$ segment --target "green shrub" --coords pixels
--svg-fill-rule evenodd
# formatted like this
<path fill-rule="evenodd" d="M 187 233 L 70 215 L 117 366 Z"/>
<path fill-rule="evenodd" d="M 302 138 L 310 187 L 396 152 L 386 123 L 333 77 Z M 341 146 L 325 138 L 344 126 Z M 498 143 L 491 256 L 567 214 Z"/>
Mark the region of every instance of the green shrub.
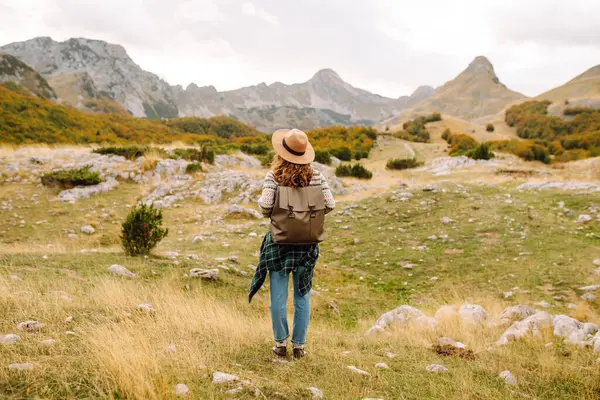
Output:
<path fill-rule="evenodd" d="M 259 143 L 257 144 L 241 144 L 240 146 L 240 150 L 245 153 L 247 154 L 254 155 L 264 155 L 268 154 L 271 148 L 271 146 L 270 146 L 265 143 Z"/>
<path fill-rule="evenodd" d="M 372 172 L 368 171 L 365 167 L 358 163 L 351 166 L 349 165 L 341 165 L 336 168 L 336 176 L 341 177 L 355 177 L 361 179 L 372 179 Z"/>
<path fill-rule="evenodd" d="M 202 164 L 199 162 L 192 162 L 186 166 L 186 173 L 190 174 L 202 171 Z"/>
<path fill-rule="evenodd" d="M 398 159 L 392 159 L 388 160 L 386 164 L 386 168 L 389 169 L 401 170 L 415 168 L 423 165 L 423 162 L 419 162 L 414 158 L 408 158 L 402 159 L 396 158 Z"/>
<path fill-rule="evenodd" d="M 482 143 L 476 148 L 467 154 L 467 156 L 475 160 L 489 160 L 493 158 L 494 156 L 493 152 L 490 149 L 490 147 L 488 143 Z"/>
<path fill-rule="evenodd" d="M 147 146 L 127 146 L 125 147 L 107 147 L 99 148 L 92 151 L 95 153 L 105 155 L 115 155 L 124 157 L 130 160 L 134 160 L 142 156 L 151 149 Z"/>
<path fill-rule="evenodd" d="M 331 155 L 343 161 L 350 161 L 352 158 L 352 152 L 350 148 L 345 146 L 333 149 L 330 150 Z"/>
<path fill-rule="evenodd" d="M 90 171 L 88 166 L 77 169 L 67 169 L 51 172 L 43 175 L 41 181 L 44 186 L 53 187 L 59 187 L 63 189 L 66 189 L 78 186 L 87 186 L 96 185 L 102 182 L 99 173 Z"/>
<path fill-rule="evenodd" d="M 325 150 L 315 150 L 315 161 L 320 163 L 322 164 L 329 165 L 331 162 L 331 154 L 329 151 Z"/>
<path fill-rule="evenodd" d="M 190 161 L 201 161 L 203 160 L 202 151 L 194 148 L 177 148 L 172 151 L 173 155 L 179 159 L 184 159 Z"/>
<path fill-rule="evenodd" d="M 595 109 L 590 107 L 579 106 L 575 106 L 573 107 L 568 107 L 564 109 L 563 114 L 563 115 L 568 116 L 574 116 L 583 113 L 591 113 L 599 111 Z"/>
<path fill-rule="evenodd" d="M 444 130 L 442 135 L 442 139 L 446 141 L 448 141 L 449 137 L 451 134 L 450 128 L 449 130 L 448 128 Z"/>
<path fill-rule="evenodd" d="M 161 210 L 142 204 L 132 210 L 122 224 L 121 242 L 126 254 L 132 256 L 149 254 L 152 249 L 168 234 L 168 229 L 163 229 L 162 224 L 163 216 Z"/>
<path fill-rule="evenodd" d="M 486 126 L 486 131 L 489 132 L 494 132 L 495 128 L 493 124 L 489 123 Z"/>

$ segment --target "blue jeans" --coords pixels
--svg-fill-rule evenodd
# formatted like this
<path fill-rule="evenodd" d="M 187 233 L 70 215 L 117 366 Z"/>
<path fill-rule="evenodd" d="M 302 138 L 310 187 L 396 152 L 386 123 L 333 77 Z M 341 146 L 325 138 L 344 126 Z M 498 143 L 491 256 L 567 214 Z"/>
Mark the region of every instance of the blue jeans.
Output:
<path fill-rule="evenodd" d="M 288 289 L 289 273 L 279 272 L 270 272 L 270 299 L 271 303 L 270 308 L 275 342 L 286 340 L 289 336 L 289 331 L 287 317 L 287 307 Z M 303 296 L 300 295 L 298 287 L 299 274 L 293 272 L 294 299 L 294 319 L 292 337 L 292 343 L 298 345 L 304 345 L 306 342 L 306 337 L 310 314 L 310 292 Z"/>

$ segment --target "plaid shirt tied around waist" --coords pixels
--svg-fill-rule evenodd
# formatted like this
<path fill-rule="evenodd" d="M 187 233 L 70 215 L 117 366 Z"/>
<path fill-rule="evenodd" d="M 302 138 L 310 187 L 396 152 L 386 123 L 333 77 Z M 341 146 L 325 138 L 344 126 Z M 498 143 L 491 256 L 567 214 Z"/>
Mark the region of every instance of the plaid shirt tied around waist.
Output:
<path fill-rule="evenodd" d="M 262 243 L 260 252 L 259 263 L 251 282 L 249 292 L 249 302 L 251 302 L 252 298 L 263 285 L 268 272 L 282 272 L 286 273 L 295 272 L 300 274 L 299 285 L 299 291 L 302 296 L 306 295 L 311 290 L 314 268 L 319 256 L 319 248 L 317 244 L 307 245 L 292 245 L 278 244 L 273 242 L 270 231 L 265 236 Z"/>

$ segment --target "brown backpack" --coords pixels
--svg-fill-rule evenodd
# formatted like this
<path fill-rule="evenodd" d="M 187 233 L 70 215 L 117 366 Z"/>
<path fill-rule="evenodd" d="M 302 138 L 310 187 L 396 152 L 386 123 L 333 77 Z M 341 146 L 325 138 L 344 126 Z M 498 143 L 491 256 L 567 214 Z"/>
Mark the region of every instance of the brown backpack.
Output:
<path fill-rule="evenodd" d="M 322 242 L 324 237 L 325 203 L 324 197 L 320 186 L 313 186 L 298 188 L 283 186 L 278 186 L 276 194 L 275 202 L 271 216 L 271 220 L 270 229 L 273 241 L 280 244 L 302 245 L 303 244 L 316 244 Z"/>

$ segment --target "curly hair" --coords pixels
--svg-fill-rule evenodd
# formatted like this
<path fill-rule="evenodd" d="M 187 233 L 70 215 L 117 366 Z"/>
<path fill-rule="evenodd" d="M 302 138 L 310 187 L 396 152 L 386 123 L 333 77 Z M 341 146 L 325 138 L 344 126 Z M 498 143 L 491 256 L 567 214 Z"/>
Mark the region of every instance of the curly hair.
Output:
<path fill-rule="evenodd" d="M 275 180 L 280 185 L 294 187 L 304 187 L 308 186 L 313 176 L 313 170 L 309 163 L 304 165 L 291 163 L 283 159 L 283 158 L 276 154 L 273 159 L 271 166 Z"/>

